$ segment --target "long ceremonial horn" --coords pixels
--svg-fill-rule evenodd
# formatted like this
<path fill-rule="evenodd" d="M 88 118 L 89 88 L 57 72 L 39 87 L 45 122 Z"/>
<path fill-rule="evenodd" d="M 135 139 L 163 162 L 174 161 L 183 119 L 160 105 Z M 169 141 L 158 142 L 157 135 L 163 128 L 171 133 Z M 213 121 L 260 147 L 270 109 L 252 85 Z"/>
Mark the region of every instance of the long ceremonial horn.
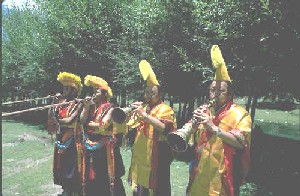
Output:
<path fill-rule="evenodd" d="M 9 105 L 19 103 L 33 101 L 44 99 L 48 99 L 56 97 L 55 96 L 54 94 L 53 96 L 47 95 L 49 96 L 38 98 L 31 99 L 21 100 L 15 101 L 5 102 L 1 104 L 4 105 Z"/>
<path fill-rule="evenodd" d="M 46 109 L 58 106 L 66 105 L 70 103 L 75 102 L 75 100 L 71 100 L 73 101 L 66 102 L 55 104 L 48 105 L 39 107 L 32 108 L 18 111 L 5 113 L 2 113 L 2 117 L 3 117 L 19 114 L 32 111 L 37 111 Z"/>

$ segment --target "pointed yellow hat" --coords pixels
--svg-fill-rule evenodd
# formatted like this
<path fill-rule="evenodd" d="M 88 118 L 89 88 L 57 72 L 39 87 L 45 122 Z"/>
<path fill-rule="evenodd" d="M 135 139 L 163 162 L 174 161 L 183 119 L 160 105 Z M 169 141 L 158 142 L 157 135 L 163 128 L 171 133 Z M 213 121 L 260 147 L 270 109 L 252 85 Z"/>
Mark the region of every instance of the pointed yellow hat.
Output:
<path fill-rule="evenodd" d="M 57 80 L 64 86 L 69 86 L 73 87 L 77 90 L 77 94 L 80 95 L 81 93 L 82 87 L 81 78 L 77 75 L 71 73 L 65 72 L 60 72 L 57 77 Z"/>
<path fill-rule="evenodd" d="M 159 85 L 158 80 L 157 82 L 156 76 L 152 69 L 151 65 L 145 60 L 142 60 L 139 64 L 139 66 L 140 72 L 143 78 L 143 80 L 147 81 L 147 86 L 154 86 Z"/>
<path fill-rule="evenodd" d="M 213 78 L 217 81 L 231 81 L 230 77 L 228 73 L 226 65 L 222 56 L 222 54 L 220 48 L 219 49 L 218 45 L 213 45 L 211 49 L 211 57 L 213 66 L 216 70 L 215 74 L 215 78 Z"/>
<path fill-rule="evenodd" d="M 107 91 L 108 93 L 109 98 L 113 96 L 111 88 L 109 87 L 107 82 L 102 78 L 96 76 L 88 75 L 84 78 L 84 84 L 87 86 L 92 86 L 94 88 L 99 88 Z"/>

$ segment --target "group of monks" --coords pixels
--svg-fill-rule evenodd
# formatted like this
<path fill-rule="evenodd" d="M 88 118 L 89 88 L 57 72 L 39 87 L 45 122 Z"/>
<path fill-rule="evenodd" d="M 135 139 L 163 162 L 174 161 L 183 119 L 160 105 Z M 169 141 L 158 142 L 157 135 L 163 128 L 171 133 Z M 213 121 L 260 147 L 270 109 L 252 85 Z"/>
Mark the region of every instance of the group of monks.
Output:
<path fill-rule="evenodd" d="M 129 171 L 128 181 L 132 188 L 134 196 L 171 196 L 170 171 L 170 166 L 174 157 L 174 150 L 169 144 L 167 139 L 168 135 L 177 131 L 176 119 L 173 109 L 162 101 L 162 89 L 150 65 L 145 59 L 139 63 L 140 72 L 145 82 L 144 96 L 142 101 L 133 102 L 125 113 L 125 120 L 120 121 L 115 119 L 115 113 L 118 108 L 109 101 L 113 95 L 112 90 L 104 79 L 98 76 L 88 75 L 84 77 L 84 85 L 93 87 L 93 94 L 82 99 L 78 98 L 83 87 L 80 76 L 66 72 L 59 73 L 57 79 L 63 86 L 62 94 L 58 93 L 53 102 L 56 106 L 48 110 L 48 131 L 56 136 L 54 148 L 53 171 L 54 183 L 62 186 L 63 191 L 62 195 L 86 195 L 121 196 L 126 195 L 121 177 L 125 174 L 125 169 L 120 151 L 124 138 L 129 131 L 135 129 L 136 134 L 132 148 L 132 156 Z M 214 100 L 213 105 L 203 104 L 193 112 L 193 119 L 185 124 L 191 125 L 192 133 L 187 144 L 194 154 L 190 162 L 189 181 L 186 191 L 186 196 L 224 195 L 233 196 L 239 194 L 239 186 L 244 182 L 249 168 L 250 156 L 249 151 L 251 134 L 251 119 L 248 113 L 240 106 L 233 103 L 233 97 L 232 84 L 223 58 L 218 46 L 214 45 L 211 49 L 212 62 L 216 70 L 215 78 L 209 86 L 210 100 Z"/>

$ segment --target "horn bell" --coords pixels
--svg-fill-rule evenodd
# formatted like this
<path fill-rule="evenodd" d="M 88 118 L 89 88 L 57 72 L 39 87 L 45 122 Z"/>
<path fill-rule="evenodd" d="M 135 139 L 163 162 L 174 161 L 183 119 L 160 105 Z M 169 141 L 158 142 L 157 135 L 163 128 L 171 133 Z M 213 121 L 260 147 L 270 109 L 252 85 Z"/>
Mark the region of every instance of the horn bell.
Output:
<path fill-rule="evenodd" d="M 125 122 L 127 115 L 131 110 L 132 112 L 132 108 L 128 107 L 123 108 L 117 107 L 112 111 L 112 118 L 114 122 L 121 124 L 124 122 Z"/>
<path fill-rule="evenodd" d="M 168 134 L 167 137 L 167 141 L 170 146 L 174 151 L 179 152 L 184 152 L 187 150 L 188 146 L 188 141 L 192 132 L 192 126 L 184 126 L 183 128 L 179 129 L 176 131 Z"/>

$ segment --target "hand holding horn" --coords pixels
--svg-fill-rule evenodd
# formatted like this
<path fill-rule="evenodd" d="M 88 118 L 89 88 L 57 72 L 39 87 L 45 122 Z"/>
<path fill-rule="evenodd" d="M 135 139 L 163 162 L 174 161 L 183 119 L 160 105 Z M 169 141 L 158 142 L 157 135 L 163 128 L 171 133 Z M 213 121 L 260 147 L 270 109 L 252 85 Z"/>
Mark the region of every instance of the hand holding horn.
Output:
<path fill-rule="evenodd" d="M 177 152 L 183 152 L 187 150 L 188 143 L 187 145 L 187 143 L 190 136 L 193 132 L 193 126 L 197 123 L 205 123 L 211 122 L 208 120 L 212 118 L 210 109 L 212 108 L 212 107 L 216 102 L 215 98 L 214 100 L 211 100 L 208 104 L 204 105 L 201 106 L 194 111 L 192 119 L 181 128 L 174 132 L 169 133 L 167 136 L 167 141 L 172 149 Z"/>
<path fill-rule="evenodd" d="M 115 122 L 120 124 L 124 122 L 125 122 L 127 116 L 134 112 L 138 112 L 136 113 L 141 114 L 144 110 L 145 104 L 142 102 L 138 102 L 140 101 L 132 103 L 129 107 L 126 107 L 122 108 L 118 107 L 114 108 L 113 112 L 112 113 L 112 118 Z"/>
<path fill-rule="evenodd" d="M 90 107 L 90 106 L 95 104 L 95 96 L 94 95 L 92 96 L 87 96 L 83 99 L 78 99 L 79 102 L 82 102 L 84 107 Z"/>

